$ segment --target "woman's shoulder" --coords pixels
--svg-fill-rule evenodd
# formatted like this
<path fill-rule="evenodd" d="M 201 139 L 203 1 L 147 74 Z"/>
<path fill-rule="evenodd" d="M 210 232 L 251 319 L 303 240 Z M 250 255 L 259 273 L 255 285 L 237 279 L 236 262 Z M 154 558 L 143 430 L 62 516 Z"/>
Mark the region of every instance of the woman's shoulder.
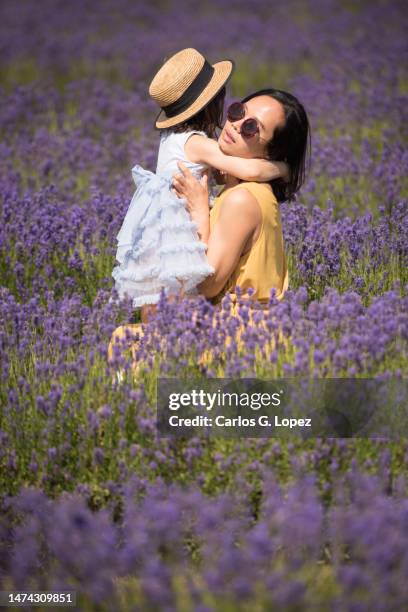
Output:
<path fill-rule="evenodd" d="M 238 216 L 244 215 L 259 222 L 260 218 L 267 221 L 276 226 L 276 220 L 279 213 L 279 206 L 276 198 L 270 185 L 266 183 L 248 182 L 242 182 L 224 192 L 224 196 L 218 204 L 217 207 L 219 211 L 218 214 L 222 213 L 228 215 L 232 220 Z"/>
<path fill-rule="evenodd" d="M 275 198 L 271 185 L 267 182 L 243 181 L 236 186 L 237 187 L 245 188 L 252 192 L 257 193 L 262 193 L 263 196 L 268 195 Z"/>
<path fill-rule="evenodd" d="M 233 222 L 233 220 L 239 218 L 243 215 L 257 219 L 259 218 L 260 208 L 262 211 L 262 207 L 259 203 L 259 199 L 253 190 L 247 187 L 248 183 L 243 183 L 229 188 L 222 193 L 218 207 L 223 216 L 229 216 Z"/>
<path fill-rule="evenodd" d="M 245 193 L 249 193 L 261 204 L 264 202 L 269 204 L 272 203 L 276 203 L 277 205 L 277 200 L 273 191 L 269 183 L 255 182 L 250 182 L 242 181 L 235 186 L 230 188 L 227 193 L 232 192 L 241 193 L 241 197 L 243 197 Z"/>

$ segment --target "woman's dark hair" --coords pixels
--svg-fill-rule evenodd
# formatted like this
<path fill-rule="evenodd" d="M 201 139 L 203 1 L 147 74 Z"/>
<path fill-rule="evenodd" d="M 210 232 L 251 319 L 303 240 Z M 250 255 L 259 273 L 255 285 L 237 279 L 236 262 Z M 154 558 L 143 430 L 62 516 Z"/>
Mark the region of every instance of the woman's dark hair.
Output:
<path fill-rule="evenodd" d="M 200 111 L 195 115 L 187 120 L 168 129 L 177 133 L 194 130 L 204 131 L 210 138 L 216 138 L 216 129 L 222 129 L 224 104 L 226 90 L 225 85 L 210 102 Z"/>
<path fill-rule="evenodd" d="M 289 166 L 290 174 L 289 183 L 280 178 L 270 181 L 271 186 L 278 201 L 280 202 L 293 200 L 295 194 L 300 188 L 305 180 L 306 170 L 306 159 L 310 163 L 311 146 L 310 125 L 303 105 L 291 94 L 278 89 L 268 88 L 253 93 L 245 97 L 242 101 L 244 103 L 256 97 L 265 95 L 271 97 L 280 102 L 284 110 L 286 120 L 283 126 L 275 128 L 273 137 L 267 146 L 267 157 L 272 161 L 285 161 Z"/>

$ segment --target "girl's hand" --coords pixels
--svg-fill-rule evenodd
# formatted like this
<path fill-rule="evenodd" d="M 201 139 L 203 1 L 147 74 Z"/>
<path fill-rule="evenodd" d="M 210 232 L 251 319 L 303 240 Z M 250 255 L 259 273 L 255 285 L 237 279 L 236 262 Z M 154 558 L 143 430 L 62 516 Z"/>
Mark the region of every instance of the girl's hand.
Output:
<path fill-rule="evenodd" d="M 209 215 L 209 203 L 208 180 L 208 171 L 204 171 L 201 181 L 199 181 L 194 177 L 190 171 L 182 162 L 178 162 L 178 166 L 180 169 L 182 174 L 177 174 L 173 176 L 173 187 L 178 197 L 185 199 L 187 204 L 187 208 L 193 219 L 205 215 Z"/>

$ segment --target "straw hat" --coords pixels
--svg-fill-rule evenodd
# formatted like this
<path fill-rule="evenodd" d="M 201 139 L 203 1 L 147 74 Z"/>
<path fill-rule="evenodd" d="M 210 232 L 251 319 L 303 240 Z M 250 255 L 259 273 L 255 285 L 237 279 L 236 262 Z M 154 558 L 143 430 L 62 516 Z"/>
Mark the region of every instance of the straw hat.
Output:
<path fill-rule="evenodd" d="M 234 67 L 233 61 L 229 60 L 218 62 L 213 65 L 209 64 L 203 55 L 193 48 L 187 48 L 173 55 L 160 69 L 155 76 L 149 87 L 149 94 L 159 105 L 162 109 L 155 124 L 158 129 L 170 128 L 192 117 L 204 108 L 217 94 L 230 78 Z"/>

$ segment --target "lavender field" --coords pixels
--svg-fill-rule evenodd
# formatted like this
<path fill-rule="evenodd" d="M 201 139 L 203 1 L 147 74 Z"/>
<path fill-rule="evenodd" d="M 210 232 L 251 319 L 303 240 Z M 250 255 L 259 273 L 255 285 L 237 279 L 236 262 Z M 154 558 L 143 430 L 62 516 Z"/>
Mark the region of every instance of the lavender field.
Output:
<path fill-rule="evenodd" d="M 408 181 L 407 118 L 408 96 L 406 9 L 404 1 L 290 0 L 280 4 L 264 0 L 203 2 L 165 0 L 149 3 L 128 0 L 2 1 L 0 8 L 0 348 L 0 590 L 76 590 L 78 611 L 264 612 L 269 611 L 402 612 L 408 609 L 408 440 L 323 438 L 285 442 L 277 439 L 160 439 L 155 426 L 156 376 L 259 377 L 407 378 L 408 371 Z M 137 356 L 141 365 L 135 373 L 119 351 L 112 366 L 107 363 L 107 347 L 114 328 L 134 317 L 129 301 L 119 302 L 112 292 L 115 239 L 134 190 L 130 169 L 137 163 L 154 170 L 159 136 L 152 126 L 158 110 L 146 95 L 149 81 L 167 56 L 192 45 L 213 61 L 232 57 L 237 65 L 227 96 L 232 100 L 268 85 L 293 92 L 305 105 L 312 128 L 312 161 L 308 179 L 296 201 L 281 207 L 290 272 L 290 290 L 279 304 L 272 296 L 269 315 L 259 311 L 237 343 L 237 320 L 230 315 L 228 299 L 218 313 L 207 301 L 161 304 L 157 318 L 147 326 Z M 119 366 L 125 372 L 122 384 L 114 383 Z M 239 315 L 249 321 L 245 305 Z M 201 325 L 193 324 L 193 310 Z"/>

